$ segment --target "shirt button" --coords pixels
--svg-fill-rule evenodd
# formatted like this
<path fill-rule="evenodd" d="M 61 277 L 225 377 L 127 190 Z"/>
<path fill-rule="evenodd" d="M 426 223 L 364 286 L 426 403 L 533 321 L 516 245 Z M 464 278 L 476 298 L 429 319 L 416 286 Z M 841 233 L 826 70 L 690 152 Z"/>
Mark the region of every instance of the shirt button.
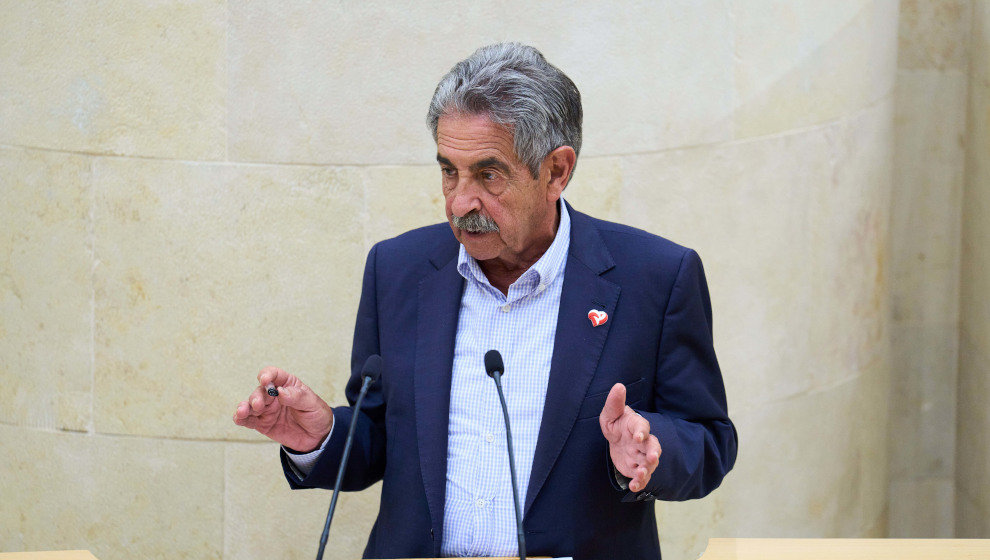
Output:
<path fill-rule="evenodd" d="M 486 501 L 483 499 L 478 499 L 476 502 L 477 507 L 480 508 L 484 508 L 486 505 Z"/>
<path fill-rule="evenodd" d="M 507 312 L 510 310 L 511 306 L 511 304 L 506 304 L 502 306 L 501 309 L 503 312 Z"/>
<path fill-rule="evenodd" d="M 489 432 L 485 436 L 486 441 L 490 443 L 494 442 L 495 438 L 493 433 Z"/>

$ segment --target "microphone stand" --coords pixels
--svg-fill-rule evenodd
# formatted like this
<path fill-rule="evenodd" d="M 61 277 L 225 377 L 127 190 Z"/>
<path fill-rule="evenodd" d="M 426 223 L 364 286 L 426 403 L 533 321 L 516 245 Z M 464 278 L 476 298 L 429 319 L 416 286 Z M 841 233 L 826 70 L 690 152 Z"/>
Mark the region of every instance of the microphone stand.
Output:
<path fill-rule="evenodd" d="M 502 374 L 504 370 L 503 360 L 499 352 L 494 349 L 486 353 L 484 361 L 487 373 L 494 379 L 498 393 L 506 427 L 506 438 L 509 458 L 510 474 L 516 518 L 519 555 L 520 560 L 526 560 L 525 542 L 515 465 L 508 411 L 501 382 Z"/>
<path fill-rule="evenodd" d="M 352 446 L 359 413 L 362 402 L 370 386 L 381 373 L 381 358 L 376 355 L 369 357 L 362 371 L 363 379 L 359 395 L 353 408 L 354 412 L 350 425 L 344 447 L 325 524 L 321 537 L 317 556 L 317 560 L 322 560 L 328 537 L 330 527 L 339 495 L 346 465 Z M 377 363 L 372 362 L 377 357 Z"/>
<path fill-rule="evenodd" d="M 493 373 L 500 400 L 505 421 L 511 480 L 517 525 L 517 532 L 520 560 L 526 560 L 525 544 L 525 540 L 522 523 L 522 517 L 518 493 L 518 486 L 516 476 L 516 472 L 509 419 L 506 402 L 504 396 L 501 381 L 501 372 L 496 372 Z"/>

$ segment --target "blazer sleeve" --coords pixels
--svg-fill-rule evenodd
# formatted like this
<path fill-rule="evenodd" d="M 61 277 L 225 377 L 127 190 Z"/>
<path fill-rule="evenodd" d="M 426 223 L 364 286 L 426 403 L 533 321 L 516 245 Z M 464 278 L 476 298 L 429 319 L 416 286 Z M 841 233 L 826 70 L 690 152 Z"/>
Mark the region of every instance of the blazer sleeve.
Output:
<path fill-rule="evenodd" d="M 653 408 L 656 412 L 636 410 L 651 424 L 651 433 L 657 437 L 662 448 L 658 465 L 645 489 L 637 494 L 628 493 L 622 501 L 657 499 L 676 501 L 703 497 L 717 488 L 734 464 L 737 453 L 737 433 L 728 416 L 724 385 L 713 346 L 712 313 L 708 289 L 700 257 L 689 249 L 682 258 L 663 319 L 657 362 Z"/>
<path fill-rule="evenodd" d="M 355 415 L 353 407 L 359 393 L 362 382 L 361 369 L 368 356 L 379 353 L 379 339 L 376 279 L 377 244 L 369 253 L 366 264 L 355 328 L 351 362 L 352 374 L 345 389 L 346 397 L 351 406 L 334 407 L 334 425 L 328 442 L 309 475 L 300 479 L 290 467 L 284 449 L 280 452 L 283 471 L 291 488 L 310 488 L 315 487 L 333 489 L 348 432 L 352 423 L 357 422 L 354 441 L 341 487 L 342 492 L 362 490 L 381 480 L 384 474 L 386 451 L 385 410 L 381 378 L 371 385 L 362 404 L 361 411 Z"/>

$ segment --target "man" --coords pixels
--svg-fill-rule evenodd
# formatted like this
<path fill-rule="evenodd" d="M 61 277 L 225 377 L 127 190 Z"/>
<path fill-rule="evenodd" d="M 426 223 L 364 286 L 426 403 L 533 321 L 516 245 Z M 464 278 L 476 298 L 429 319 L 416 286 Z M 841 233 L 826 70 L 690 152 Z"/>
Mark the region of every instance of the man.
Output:
<path fill-rule="evenodd" d="M 572 82 L 533 48 L 515 43 L 486 46 L 455 66 L 438 84 L 427 118 L 435 139 L 449 223 L 415 230 L 376 245 L 368 256 L 355 330 L 348 398 L 353 405 L 360 383 L 359 369 L 370 354 L 381 354 L 385 367 L 356 417 L 352 407 L 331 408 L 297 378 L 274 367 L 258 374 L 259 387 L 235 410 L 234 421 L 281 442 L 284 471 L 292 487 L 332 487 L 350 423 L 357 421 L 356 439 L 341 489 L 359 490 L 383 480 L 380 511 L 365 552 L 366 557 L 496 556 L 517 554 L 515 522 L 502 419 L 494 385 L 484 373 L 483 355 L 494 348 L 505 358 L 505 382 L 529 554 L 589 558 L 657 559 L 660 555 L 653 499 L 681 500 L 702 497 L 717 487 L 736 459 L 736 433 L 727 415 L 724 389 L 712 344 L 710 303 L 700 261 L 694 252 L 639 230 L 590 218 L 563 202 L 561 195 L 573 172 L 581 144 L 581 96 Z M 270 382 L 280 388 L 278 397 L 269 397 L 263 388 Z"/>

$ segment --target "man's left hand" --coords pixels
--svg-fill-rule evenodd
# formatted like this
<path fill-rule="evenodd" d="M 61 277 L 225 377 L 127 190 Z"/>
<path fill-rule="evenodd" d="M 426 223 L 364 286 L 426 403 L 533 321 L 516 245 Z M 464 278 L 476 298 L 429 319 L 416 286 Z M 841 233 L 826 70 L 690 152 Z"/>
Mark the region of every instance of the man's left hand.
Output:
<path fill-rule="evenodd" d="M 612 462 L 620 473 L 631 479 L 628 490 L 638 492 L 645 488 L 658 464 L 661 451 L 661 446 L 656 436 L 650 434 L 649 422 L 626 405 L 626 387 L 618 382 L 611 389 L 599 418 L 602 431 L 609 444 L 609 450 Z"/>

